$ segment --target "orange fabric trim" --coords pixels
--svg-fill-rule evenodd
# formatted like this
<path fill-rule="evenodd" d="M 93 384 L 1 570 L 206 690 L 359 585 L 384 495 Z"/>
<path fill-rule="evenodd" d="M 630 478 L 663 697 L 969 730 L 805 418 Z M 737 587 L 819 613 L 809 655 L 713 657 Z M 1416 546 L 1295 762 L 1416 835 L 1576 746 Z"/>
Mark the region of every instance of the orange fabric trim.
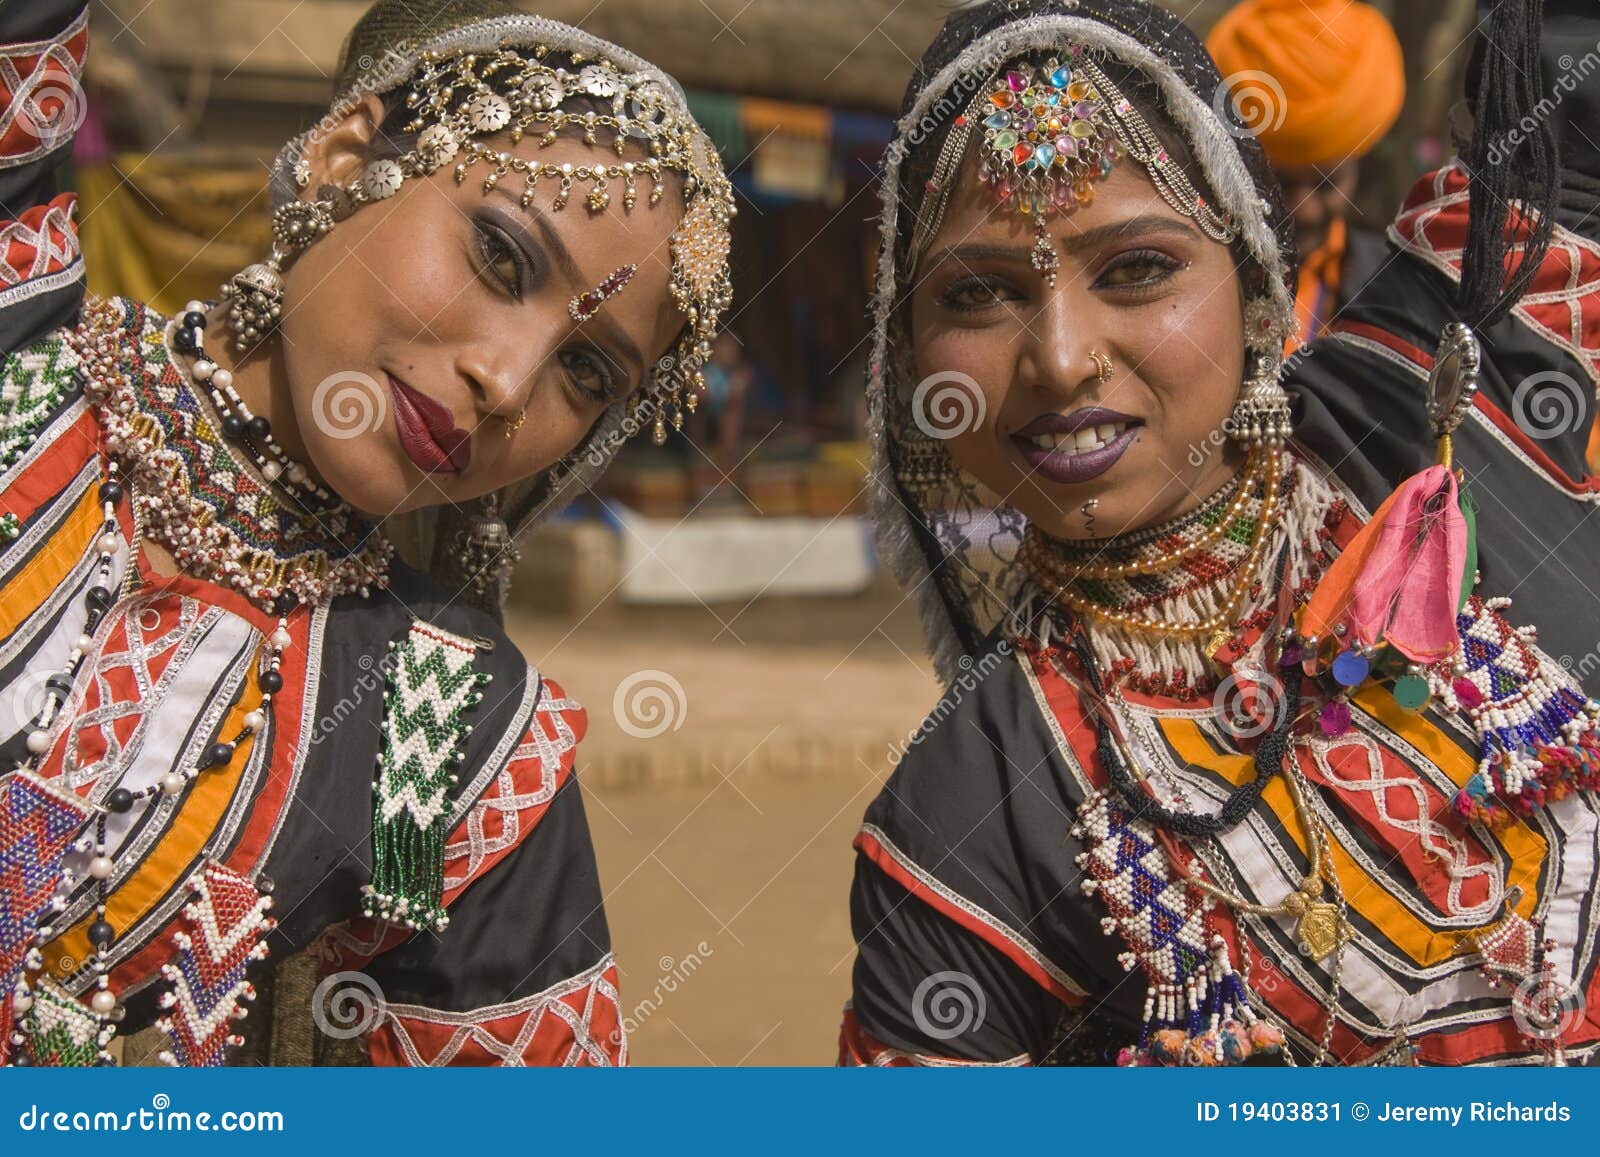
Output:
<path fill-rule="evenodd" d="M 1400 707 L 1385 690 L 1377 686 L 1369 686 L 1353 697 L 1355 702 L 1391 731 L 1401 734 L 1458 787 L 1463 787 L 1477 770 L 1475 759 L 1425 717 L 1413 714 Z M 1536 907 L 1539 870 L 1550 850 L 1544 838 L 1523 820 L 1518 820 L 1494 833 L 1497 841 L 1511 861 L 1505 886 L 1517 885 L 1522 889 L 1522 899 L 1515 908 L 1522 916 L 1532 918 Z"/>
<path fill-rule="evenodd" d="M 1457 954 L 1458 933 L 1431 929 L 1396 899 L 1385 884 L 1374 879 L 1337 840 L 1329 846 L 1334 868 L 1351 907 L 1380 930 L 1419 966 L 1430 966 L 1448 960 Z M 1402 733 L 1461 786 L 1475 769 L 1468 756 L 1419 716 L 1403 721 L 1384 716 L 1402 710 L 1391 702 L 1387 711 L 1375 700 L 1389 697 L 1380 688 L 1370 688 L 1354 697 L 1356 702 L 1392 730 Z M 1236 787 L 1255 774 L 1251 756 L 1219 756 L 1190 719 L 1164 718 L 1159 721 L 1163 734 L 1182 760 L 1212 769 Z M 1502 832 L 1502 842 L 1514 863 L 1508 882 L 1520 883 L 1525 891 L 1517 910 L 1530 916 L 1536 904 L 1537 865 L 1544 859 L 1542 841 L 1528 841 L 1525 827 Z M 1270 808 L 1302 856 L 1310 853 L 1283 779 L 1276 778 L 1262 791 L 1262 802 Z M 1309 761 L 1310 755 L 1300 751 L 1298 758 Z"/>
<path fill-rule="evenodd" d="M 1285 352 L 1290 353 L 1296 347 L 1320 335 L 1329 306 L 1336 297 L 1342 280 L 1342 268 L 1347 246 L 1347 226 L 1343 218 L 1334 218 L 1329 224 L 1324 242 L 1308 256 L 1298 271 L 1295 310 L 1298 335 L 1291 340 Z"/>
<path fill-rule="evenodd" d="M 14 513 L 22 522 L 31 519 L 38 509 L 57 497 L 70 483 L 89 459 L 97 456 L 100 428 L 93 410 L 86 406 L 76 419 L 68 426 L 23 469 L 0 487 L 0 513 Z"/>
<path fill-rule="evenodd" d="M 240 743 L 226 769 L 209 769 L 190 785 L 172 825 L 142 862 L 137 871 L 108 896 L 106 918 L 120 936 L 141 919 L 190 872 L 233 799 L 254 743 L 254 735 Z M 92 915 L 59 936 L 45 953 L 47 969 L 59 979 L 74 968 L 62 968 L 63 959 L 76 963 L 89 959 L 90 949 L 87 932 Z M 220 734 L 227 736 L 241 731 L 243 716 L 259 706 L 263 692 L 253 678 L 222 722 Z"/>
<path fill-rule="evenodd" d="M 37 611 L 82 557 L 86 547 L 103 521 L 103 512 L 96 485 L 91 484 L 61 527 L 4 588 L 4 598 L 0 600 L 0 637 L 9 637 L 27 617 Z"/>

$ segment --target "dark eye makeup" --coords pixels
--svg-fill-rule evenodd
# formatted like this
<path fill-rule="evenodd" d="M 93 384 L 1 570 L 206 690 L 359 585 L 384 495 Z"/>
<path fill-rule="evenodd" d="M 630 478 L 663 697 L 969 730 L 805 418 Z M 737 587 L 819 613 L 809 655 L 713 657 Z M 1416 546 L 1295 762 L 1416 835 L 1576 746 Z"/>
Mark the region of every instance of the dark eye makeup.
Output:
<path fill-rule="evenodd" d="M 1117 253 L 1105 262 L 1090 287 L 1130 295 L 1154 290 L 1175 274 L 1188 267 L 1190 263 L 1158 249 L 1137 249 Z M 1026 299 L 1027 293 L 1005 277 L 990 273 L 970 273 L 958 278 L 938 294 L 937 301 L 941 307 L 955 313 L 980 313 L 1006 303 Z"/>
<path fill-rule="evenodd" d="M 520 302 L 534 289 L 540 251 L 537 244 L 520 224 L 491 208 L 486 208 L 473 217 L 472 255 L 477 274 L 497 290 Z M 626 383 L 626 376 L 604 352 L 587 343 L 563 348 L 556 354 L 569 387 L 581 401 L 608 404 L 617 399 Z"/>
<path fill-rule="evenodd" d="M 519 300 L 526 294 L 532 281 L 533 261 L 526 249 L 509 231 L 486 214 L 473 218 L 473 250 L 479 274 L 500 290 Z"/>
<path fill-rule="evenodd" d="M 938 301 L 942 307 L 958 313 L 971 313 L 983 311 L 1008 301 L 1020 300 L 1024 295 L 1004 278 L 989 274 L 969 274 L 957 279 L 939 294 Z"/>
<path fill-rule="evenodd" d="M 605 354 L 591 346 L 566 347 L 557 354 L 571 387 L 586 399 L 608 404 L 619 397 L 619 384 L 625 379 Z"/>
<path fill-rule="evenodd" d="M 1094 288 L 1125 290 L 1152 289 L 1191 264 L 1160 250 L 1140 249 L 1117 253 L 1104 265 L 1093 284 Z"/>

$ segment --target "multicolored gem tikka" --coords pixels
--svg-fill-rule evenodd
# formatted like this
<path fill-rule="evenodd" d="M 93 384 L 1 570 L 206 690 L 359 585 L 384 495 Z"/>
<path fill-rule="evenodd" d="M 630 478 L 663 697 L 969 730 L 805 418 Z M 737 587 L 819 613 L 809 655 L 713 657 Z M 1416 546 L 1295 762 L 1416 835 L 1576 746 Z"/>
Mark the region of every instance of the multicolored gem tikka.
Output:
<path fill-rule="evenodd" d="M 1122 151 L 1106 121 L 1101 96 L 1086 77 L 1074 75 L 1072 68 L 1052 57 L 1037 72 L 1026 64 L 1006 70 L 987 96 L 991 112 L 983 119 L 985 153 L 980 175 L 1001 203 L 1014 203 L 1019 213 L 1032 213 L 1037 233 L 1031 263 L 1052 285 L 1059 259 L 1043 225 L 1048 215 L 1090 204 L 1094 196 L 1093 182 L 1107 175 Z"/>

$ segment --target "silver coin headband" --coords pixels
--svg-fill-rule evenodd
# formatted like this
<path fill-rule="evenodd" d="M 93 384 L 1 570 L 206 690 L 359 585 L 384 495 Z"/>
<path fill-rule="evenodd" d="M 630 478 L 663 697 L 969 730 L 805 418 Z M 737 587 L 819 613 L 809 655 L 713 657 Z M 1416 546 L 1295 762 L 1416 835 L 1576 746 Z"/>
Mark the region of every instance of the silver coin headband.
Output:
<path fill-rule="evenodd" d="M 979 176 L 998 202 L 1033 218 L 1036 232 L 1031 264 L 1053 285 L 1059 261 L 1044 224 L 1051 218 L 1093 203 L 1093 183 L 1107 176 L 1124 153 L 1144 166 L 1159 194 L 1178 212 L 1194 220 L 1208 237 L 1227 244 L 1237 236 L 1235 224 L 1206 201 L 1140 114 L 1080 44 L 1066 49 L 1066 61 L 1054 55 L 1037 68 L 1020 60 L 1002 68 L 956 118 L 927 181 L 910 252 L 912 270 L 938 230 L 973 128 L 983 128 Z"/>
<path fill-rule="evenodd" d="M 657 362 L 653 384 L 630 399 L 630 416 L 653 409 L 653 441 L 664 442 L 669 409 L 672 428 L 681 428 L 685 411 L 694 411 L 719 318 L 731 301 L 729 224 L 735 212 L 732 189 L 714 147 L 656 73 L 624 71 L 609 60 L 574 52 L 559 52 L 559 66 L 544 63 L 554 50 L 540 45 L 526 53 L 507 49 L 422 54 L 406 100 L 414 114 L 404 130 L 416 134 L 415 146 L 401 155 L 369 162 L 358 177 L 344 185 L 321 185 L 314 200 L 285 201 L 274 213 L 272 255 L 233 276 L 222 288 L 237 348 L 244 353 L 272 331 L 281 316 L 283 264 L 361 206 L 394 196 L 406 179 L 428 175 L 453 162 L 457 184 L 479 161 L 491 167 L 482 184 L 486 194 L 510 171 L 525 178 L 519 201 L 527 207 L 540 180 L 559 181 L 553 207 L 563 209 L 576 188 L 590 214 L 604 212 L 618 198 L 625 213 L 633 208 L 643 186 L 650 206 L 660 201 L 666 171 L 681 173 L 686 210 L 670 241 L 672 264 L 669 292 L 689 322 L 673 353 Z M 541 148 L 554 142 L 564 130 L 579 130 L 585 144 L 595 145 L 604 132 L 618 160 L 588 165 L 530 160 L 490 146 L 483 138 L 504 135 L 513 145 L 535 134 Z M 302 189 L 310 183 L 304 161 L 296 165 L 295 182 Z M 642 160 L 622 160 L 631 145 L 647 154 Z"/>

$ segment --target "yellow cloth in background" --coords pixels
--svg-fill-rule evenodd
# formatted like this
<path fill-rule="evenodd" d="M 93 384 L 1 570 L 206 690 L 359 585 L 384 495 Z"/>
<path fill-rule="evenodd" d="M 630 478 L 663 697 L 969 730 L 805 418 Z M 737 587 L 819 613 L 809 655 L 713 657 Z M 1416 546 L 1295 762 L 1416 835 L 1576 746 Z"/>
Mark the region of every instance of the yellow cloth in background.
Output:
<path fill-rule="evenodd" d="M 1405 99 L 1405 75 L 1401 47 L 1388 21 L 1372 6 L 1347 0 L 1246 0 L 1222 16 L 1205 41 L 1224 79 L 1251 72 L 1267 73 L 1282 90 L 1281 102 L 1265 86 L 1240 77 L 1230 88 L 1264 95 L 1273 107 L 1252 109 L 1249 101 L 1240 101 L 1242 109 L 1259 115 L 1260 138 L 1272 163 L 1280 167 L 1331 165 L 1371 150 L 1395 122 Z"/>
<path fill-rule="evenodd" d="M 89 291 L 104 296 L 121 294 L 147 303 L 162 313 L 176 313 L 190 299 L 216 299 L 222 282 L 249 263 L 265 259 L 271 242 L 265 168 L 252 160 L 119 153 L 106 165 L 81 165 L 75 172 L 80 197 L 78 219 Z"/>

